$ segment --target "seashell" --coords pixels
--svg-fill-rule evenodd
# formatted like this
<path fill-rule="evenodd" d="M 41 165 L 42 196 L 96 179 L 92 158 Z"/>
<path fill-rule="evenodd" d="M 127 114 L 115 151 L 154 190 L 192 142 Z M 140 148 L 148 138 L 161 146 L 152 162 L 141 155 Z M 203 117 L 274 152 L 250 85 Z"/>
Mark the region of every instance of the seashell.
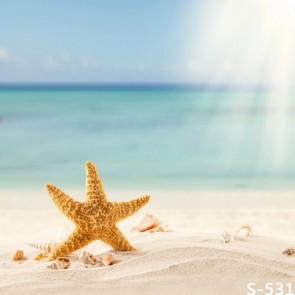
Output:
<path fill-rule="evenodd" d="M 69 267 L 70 263 L 68 258 L 62 257 L 60 257 L 58 258 L 50 263 L 50 264 L 45 267 L 52 270 L 65 269 L 68 267 Z"/>
<path fill-rule="evenodd" d="M 285 255 L 289 255 L 287 256 L 294 255 L 295 253 L 295 249 L 293 248 L 289 248 L 287 249 L 282 253 Z"/>
<path fill-rule="evenodd" d="M 157 218 L 153 215 L 149 213 L 145 213 L 147 214 L 143 214 L 140 216 L 139 217 L 135 223 L 135 225 L 132 230 L 138 231 L 141 232 L 147 231 L 157 227 L 159 224 L 159 222 Z"/>
<path fill-rule="evenodd" d="M 109 266 L 113 264 L 114 264 L 114 259 L 111 253 L 106 253 L 102 258 L 102 264 L 105 266 Z"/>
<path fill-rule="evenodd" d="M 47 254 L 49 254 L 54 248 L 57 244 L 58 243 L 26 243 L 26 245 L 30 246 L 45 252 Z"/>
<path fill-rule="evenodd" d="M 242 225 L 238 231 L 238 235 L 242 237 L 242 238 L 250 236 L 252 233 L 252 226 L 248 225 Z"/>
<path fill-rule="evenodd" d="M 21 250 L 16 250 L 16 251 L 13 257 L 12 256 L 12 261 L 19 261 L 23 260 L 24 256 L 24 252 Z"/>
<path fill-rule="evenodd" d="M 95 265 L 97 261 L 96 257 L 90 253 L 89 253 L 85 251 L 81 251 L 78 256 L 79 261 L 83 262 L 81 263 Z"/>
<path fill-rule="evenodd" d="M 232 238 L 231 234 L 227 231 L 226 231 L 222 233 L 220 237 L 221 244 L 222 243 L 228 243 L 230 242 Z"/>
<path fill-rule="evenodd" d="M 87 265 L 86 265 L 80 261 L 74 261 L 76 262 L 72 262 L 69 266 L 68 269 L 76 270 L 81 269 L 86 269 L 87 267 Z"/>
<path fill-rule="evenodd" d="M 46 254 L 42 252 L 38 254 L 34 259 L 34 260 L 39 261 L 44 259 L 45 257 L 46 259 Z"/>

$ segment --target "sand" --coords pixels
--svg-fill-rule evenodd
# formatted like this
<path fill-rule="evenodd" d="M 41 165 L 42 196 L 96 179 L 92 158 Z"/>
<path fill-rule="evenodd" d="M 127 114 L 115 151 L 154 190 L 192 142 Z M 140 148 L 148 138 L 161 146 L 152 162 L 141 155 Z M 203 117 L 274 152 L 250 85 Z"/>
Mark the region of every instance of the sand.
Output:
<path fill-rule="evenodd" d="M 31 260 L 40 252 L 23 244 L 30 241 L 45 242 L 57 241 L 72 227 L 71 223 L 51 205 L 35 208 L 33 203 L 25 209 L 9 205 L 0 209 L 0 294 L 140 294 L 165 294 L 236 295 L 247 294 L 247 284 L 256 282 L 256 289 L 265 288 L 266 282 L 291 284 L 295 292 L 295 257 L 282 256 L 282 251 L 288 247 L 295 246 L 295 235 L 293 236 L 295 224 L 295 210 L 282 205 L 282 196 L 291 197 L 291 193 L 272 192 L 273 201 L 267 206 L 262 195 L 253 206 L 233 206 L 232 195 L 214 193 L 206 195 L 207 200 L 202 200 L 204 206 L 189 209 L 183 208 L 179 205 L 179 209 L 167 208 L 161 209 L 150 206 L 139 212 L 151 212 L 170 226 L 166 232 L 150 233 L 131 232 L 130 230 L 138 216 L 133 216 L 120 224 L 121 229 L 138 251 L 134 252 L 125 252 L 111 251 L 117 263 L 111 266 L 82 269 L 72 269 L 78 266 L 74 257 L 70 269 L 54 271 L 47 270 L 44 265 Z M 253 224 L 253 235 L 242 241 L 233 241 L 225 245 L 220 242 L 220 234 L 225 230 L 233 232 L 243 223 Z M 98 256 L 111 250 L 108 246 L 98 241 L 87 246 L 86 250 Z M 26 261 L 20 263 L 10 262 L 10 258 L 16 249 L 24 249 Z M 224 200 L 214 204 L 207 201 L 214 196 Z M 253 197 L 253 193 L 249 193 L 249 197 Z M 161 196 L 167 198 L 170 194 Z"/>

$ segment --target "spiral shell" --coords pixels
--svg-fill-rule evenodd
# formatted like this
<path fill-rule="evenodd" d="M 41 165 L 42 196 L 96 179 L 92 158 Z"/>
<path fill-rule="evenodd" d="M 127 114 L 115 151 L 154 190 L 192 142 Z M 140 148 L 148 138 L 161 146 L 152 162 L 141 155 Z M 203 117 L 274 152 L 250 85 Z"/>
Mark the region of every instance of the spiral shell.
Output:
<path fill-rule="evenodd" d="M 132 230 L 142 232 L 150 230 L 159 226 L 159 222 L 157 218 L 153 215 L 149 213 L 145 213 L 140 216 L 139 217 L 135 223 L 135 225 Z"/>
<path fill-rule="evenodd" d="M 78 256 L 79 261 L 80 261 L 85 264 L 90 264 L 95 265 L 97 261 L 96 257 L 90 253 L 89 253 L 85 251 L 81 251 Z"/>
<path fill-rule="evenodd" d="M 54 248 L 57 244 L 58 243 L 26 243 L 26 245 L 27 245 L 40 250 L 46 253 L 47 254 L 49 254 Z"/>
<path fill-rule="evenodd" d="M 50 264 L 45 267 L 52 270 L 65 269 L 68 267 L 69 267 L 70 263 L 68 258 L 62 257 L 60 257 L 58 258 L 50 263 Z"/>

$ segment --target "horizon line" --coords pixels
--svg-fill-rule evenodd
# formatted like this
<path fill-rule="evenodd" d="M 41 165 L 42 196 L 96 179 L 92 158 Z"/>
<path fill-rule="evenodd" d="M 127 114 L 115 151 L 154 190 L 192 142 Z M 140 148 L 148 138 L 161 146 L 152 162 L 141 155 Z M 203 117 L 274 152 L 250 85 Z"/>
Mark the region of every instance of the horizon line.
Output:
<path fill-rule="evenodd" d="M 165 83 L 149 82 L 0 82 L 0 90 L 266 90 L 268 87 L 264 85 L 240 85 L 236 84 L 232 85 L 228 84 L 221 84 L 199 83 L 179 83 L 169 82 Z"/>

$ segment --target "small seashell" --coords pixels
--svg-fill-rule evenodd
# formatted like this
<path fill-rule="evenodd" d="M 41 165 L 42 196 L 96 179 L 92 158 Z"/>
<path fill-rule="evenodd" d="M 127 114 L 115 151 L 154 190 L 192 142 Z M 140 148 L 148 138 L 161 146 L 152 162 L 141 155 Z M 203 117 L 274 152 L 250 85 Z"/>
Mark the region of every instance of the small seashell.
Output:
<path fill-rule="evenodd" d="M 294 255 L 295 253 L 295 248 L 290 248 L 286 249 L 283 253 L 285 255 L 289 255 L 287 256 Z"/>
<path fill-rule="evenodd" d="M 58 243 L 26 243 L 26 245 L 30 246 L 45 252 L 47 254 L 49 254 L 54 248 L 57 244 Z"/>
<path fill-rule="evenodd" d="M 95 265 L 97 261 L 96 257 L 90 253 L 89 253 L 85 251 L 81 251 L 78 256 L 79 261 L 83 262 L 81 263 Z"/>
<path fill-rule="evenodd" d="M 16 250 L 16 251 L 13 257 L 12 256 L 12 261 L 19 261 L 23 260 L 24 256 L 24 252 L 21 250 Z"/>
<path fill-rule="evenodd" d="M 238 235 L 242 237 L 242 238 L 250 236 L 252 233 L 252 226 L 248 225 L 242 225 L 238 231 Z"/>
<path fill-rule="evenodd" d="M 106 253 L 102 258 L 102 264 L 105 266 L 110 266 L 110 265 L 114 264 L 114 260 L 112 254 L 110 253 Z"/>
<path fill-rule="evenodd" d="M 147 231 L 157 227 L 159 224 L 159 222 L 155 216 L 149 213 L 145 213 L 147 214 L 142 214 L 137 220 L 133 229 L 131 229 L 137 231 L 142 232 Z"/>
<path fill-rule="evenodd" d="M 47 265 L 47 268 L 52 270 L 65 269 L 70 265 L 69 259 L 64 257 L 60 257 L 58 258 L 50 263 L 51 264 Z"/>
<path fill-rule="evenodd" d="M 34 260 L 39 261 L 44 259 L 45 257 L 46 259 L 46 254 L 42 252 L 38 254 L 34 259 Z"/>
<path fill-rule="evenodd" d="M 228 243 L 230 242 L 232 238 L 230 233 L 227 231 L 226 231 L 222 233 L 220 237 L 221 244 L 222 243 Z"/>

